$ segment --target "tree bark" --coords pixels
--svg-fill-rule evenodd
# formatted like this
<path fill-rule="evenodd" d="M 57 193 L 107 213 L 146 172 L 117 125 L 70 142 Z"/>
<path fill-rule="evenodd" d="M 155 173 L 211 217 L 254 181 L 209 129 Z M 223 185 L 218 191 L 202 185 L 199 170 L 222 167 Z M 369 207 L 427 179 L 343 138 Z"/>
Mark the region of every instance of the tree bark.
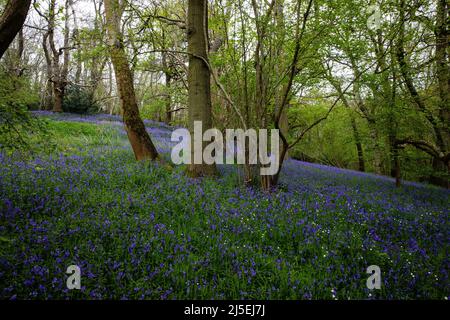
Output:
<path fill-rule="evenodd" d="M 1 17 L 0 18 L 0 60 L 18 33 L 22 28 L 25 21 L 31 4 L 31 0 L 9 0 Z"/>
<path fill-rule="evenodd" d="M 194 121 L 201 121 L 203 131 L 212 127 L 212 111 L 210 85 L 210 72 L 207 64 L 208 60 L 207 52 L 208 48 L 207 32 L 208 28 L 208 15 L 207 0 L 188 0 L 188 25 L 187 32 L 189 59 L 188 84 L 188 102 L 189 120 L 191 135 L 193 140 Z M 217 174 L 215 165 L 199 164 L 194 164 L 194 149 L 192 146 L 191 155 L 192 163 L 188 168 L 188 174 L 192 177 L 208 176 Z M 203 146 L 207 145 L 204 142 Z"/>
<path fill-rule="evenodd" d="M 448 52 L 449 43 L 448 16 L 449 5 L 447 0 L 437 0 L 436 23 L 435 31 L 436 41 L 436 48 L 435 52 L 436 70 L 437 75 L 440 101 L 439 102 L 439 109 L 440 125 L 442 128 L 442 144 L 443 152 L 449 151 L 450 143 L 450 78 L 449 74 L 450 72 Z M 449 167 L 437 159 L 433 160 L 433 167 L 435 171 L 449 173 Z M 431 181 L 439 185 L 450 188 L 450 181 L 447 179 L 432 175 Z"/>
<path fill-rule="evenodd" d="M 163 70 L 165 77 L 166 92 L 165 93 L 165 122 L 169 125 L 172 121 L 171 100 L 171 85 L 172 77 L 170 68 L 169 64 L 167 60 L 167 53 L 163 52 L 162 55 L 162 64 Z"/>
<path fill-rule="evenodd" d="M 289 103 L 285 106 L 282 106 L 284 97 L 283 86 L 282 89 L 278 90 L 277 94 L 275 110 L 275 114 L 277 114 L 279 108 L 282 108 L 280 115 L 279 124 L 279 128 L 280 132 L 283 136 L 287 138 L 289 133 L 288 109 Z M 284 7 L 284 0 L 277 0 L 275 3 L 275 14 L 276 26 L 279 38 L 277 43 L 282 44 L 284 43 L 286 30 L 285 26 Z M 275 70 L 276 74 L 282 74 L 283 71 L 281 66 L 283 65 L 286 59 L 283 45 L 281 45 L 275 49 L 275 55 L 274 59 L 279 62 L 275 66 Z M 286 147 L 281 137 L 279 143 L 280 147 L 279 154 L 285 153 L 285 159 L 289 157 L 288 150 L 284 151 Z"/>
<path fill-rule="evenodd" d="M 356 121 L 353 115 L 351 113 L 350 117 L 353 134 L 355 140 L 355 144 L 357 149 L 358 163 L 358 170 L 362 172 L 365 172 L 365 165 L 363 149 L 360 136 L 359 131 L 357 127 Z"/>
<path fill-rule="evenodd" d="M 449 149 L 450 137 L 450 78 L 449 74 L 450 72 L 448 52 L 449 42 L 448 15 L 449 5 L 447 0 L 438 0 L 437 6 L 435 34 L 436 38 L 436 46 L 435 57 L 440 101 L 439 106 L 439 113 L 443 131 L 443 147 L 447 150 Z"/>
<path fill-rule="evenodd" d="M 396 187 L 400 187 L 401 183 L 400 167 L 399 148 L 398 144 L 396 143 L 396 139 L 394 142 L 391 137 L 390 139 L 390 143 L 391 153 L 390 160 L 391 158 L 391 177 L 395 178 L 395 181 Z"/>
<path fill-rule="evenodd" d="M 136 160 L 154 160 L 158 158 L 158 153 L 150 137 L 140 116 L 135 94 L 133 79 L 126 54 L 124 46 L 123 36 L 120 30 L 120 26 L 121 12 L 118 0 L 105 0 L 105 10 L 107 29 L 109 37 L 110 53 L 116 77 L 116 81 L 123 112 L 123 117 L 128 137 L 134 153 Z"/>
<path fill-rule="evenodd" d="M 45 110 L 52 110 L 53 98 L 53 87 L 52 76 L 53 74 L 52 63 L 49 51 L 47 45 L 48 38 L 49 36 L 49 32 L 48 32 L 44 34 L 42 44 L 45 58 L 46 62 L 46 71 L 47 75 L 46 88 L 45 90 L 43 102 L 41 107 Z"/>

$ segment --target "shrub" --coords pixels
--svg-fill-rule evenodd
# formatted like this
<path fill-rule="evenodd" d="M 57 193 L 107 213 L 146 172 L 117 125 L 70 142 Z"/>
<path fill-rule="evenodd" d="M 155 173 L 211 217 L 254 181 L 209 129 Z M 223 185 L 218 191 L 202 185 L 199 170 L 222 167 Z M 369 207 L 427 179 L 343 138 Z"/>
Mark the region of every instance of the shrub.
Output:
<path fill-rule="evenodd" d="M 45 126 L 43 121 L 35 117 L 28 111 L 30 106 L 33 106 L 39 103 L 39 97 L 30 87 L 26 77 L 18 77 L 10 74 L 0 69 L 0 150 L 28 150 L 35 149 L 39 145 L 30 143 L 28 137 L 31 133 L 37 136 L 45 135 Z M 44 142 L 46 139 L 42 139 Z"/>
<path fill-rule="evenodd" d="M 64 98 L 63 107 L 63 111 L 66 112 L 81 114 L 91 114 L 96 112 L 100 109 L 95 99 L 93 93 L 86 89 L 79 86 L 71 85 L 66 88 L 66 93 Z"/>
<path fill-rule="evenodd" d="M 165 101 L 160 99 L 156 99 L 142 107 L 140 111 L 142 118 L 157 121 L 162 121 L 165 117 Z"/>

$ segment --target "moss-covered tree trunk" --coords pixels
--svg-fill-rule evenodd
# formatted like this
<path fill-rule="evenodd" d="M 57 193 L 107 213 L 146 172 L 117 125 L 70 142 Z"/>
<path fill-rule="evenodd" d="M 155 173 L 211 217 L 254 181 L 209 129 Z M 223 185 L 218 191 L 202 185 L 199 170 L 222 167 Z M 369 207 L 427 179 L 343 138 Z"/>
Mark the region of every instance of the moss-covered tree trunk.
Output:
<path fill-rule="evenodd" d="M 9 0 L 5 8 L 3 13 L 0 18 L 0 58 L 1 58 L 12 42 L 18 33 L 22 28 L 28 13 L 31 4 L 31 0 Z"/>
<path fill-rule="evenodd" d="M 187 32 L 189 59 L 188 85 L 189 89 L 188 98 L 189 123 L 192 139 L 194 128 L 194 121 L 201 121 L 203 132 L 212 127 L 212 112 L 210 86 L 210 71 L 207 64 L 208 60 L 207 52 L 208 48 L 207 34 L 208 22 L 208 17 L 207 0 L 189 0 L 188 5 L 188 28 Z M 215 165 L 199 164 L 194 164 L 192 160 L 192 165 L 189 165 L 188 172 L 191 177 L 196 177 L 216 174 L 216 169 Z M 194 160 L 194 148 L 192 147 L 192 154 L 191 159 Z"/>
<path fill-rule="evenodd" d="M 120 30 L 121 10 L 118 0 L 105 0 L 105 10 L 107 29 L 109 38 L 110 54 L 116 77 L 116 82 L 119 93 L 123 114 L 123 118 L 129 140 L 133 150 L 136 160 L 153 160 L 158 158 L 158 153 L 150 137 L 146 131 L 145 126 L 140 116 L 135 94 L 133 79 L 124 46 L 123 36 Z"/>

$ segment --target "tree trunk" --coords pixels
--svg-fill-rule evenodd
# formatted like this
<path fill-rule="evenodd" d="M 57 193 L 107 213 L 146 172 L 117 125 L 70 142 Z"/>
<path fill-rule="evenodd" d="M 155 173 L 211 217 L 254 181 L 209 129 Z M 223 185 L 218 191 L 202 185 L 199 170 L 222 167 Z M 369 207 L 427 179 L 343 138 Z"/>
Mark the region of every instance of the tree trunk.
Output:
<path fill-rule="evenodd" d="M 435 31 L 436 41 L 436 47 L 435 56 L 439 93 L 439 111 L 440 125 L 442 128 L 442 147 L 444 152 L 448 150 L 450 146 L 450 80 L 449 71 L 450 73 L 448 54 L 449 35 L 448 24 L 448 15 L 449 5 L 447 0 L 437 0 L 436 23 Z M 448 174 L 449 172 L 448 166 L 438 159 L 433 160 L 433 170 L 438 173 L 440 172 Z M 438 185 L 449 188 L 450 186 L 450 182 L 448 179 L 440 177 L 439 174 L 431 177 L 432 182 Z"/>
<path fill-rule="evenodd" d="M 399 150 L 399 145 L 398 145 L 396 137 L 393 136 L 389 136 L 390 152 L 390 173 L 391 177 L 395 178 L 396 186 L 396 187 L 400 187 L 401 183 L 400 163 Z"/>
<path fill-rule="evenodd" d="M 54 63 L 53 71 L 57 71 L 54 77 L 54 93 L 53 112 L 63 112 L 63 102 L 65 94 L 65 90 L 67 85 L 67 80 L 70 56 L 68 47 L 70 38 L 69 19 L 69 0 L 66 0 L 65 7 L 65 20 L 64 39 L 63 48 L 58 51 L 55 48 L 53 35 L 54 29 L 53 30 L 50 37 L 51 45 L 53 53 L 53 65 Z M 63 64 L 60 68 L 59 61 L 59 57 L 63 51 Z M 53 27 L 55 22 L 55 7 L 53 7 L 51 13 L 52 11 Z M 55 5 L 54 1 L 52 5 Z"/>
<path fill-rule="evenodd" d="M 394 156 L 393 154 L 394 162 L 394 175 L 396 183 L 396 187 L 400 187 L 401 183 L 400 174 L 400 164 L 398 148 L 396 147 L 394 150 Z"/>
<path fill-rule="evenodd" d="M 22 28 L 25 21 L 31 4 L 31 0 L 9 0 L 0 19 L 0 60 L 18 33 Z"/>
<path fill-rule="evenodd" d="M 53 84 L 52 79 L 53 75 L 52 64 L 49 51 L 47 45 L 48 38 L 49 36 L 49 32 L 45 33 L 47 34 L 44 34 L 42 43 L 46 62 L 46 70 L 47 76 L 46 87 L 44 95 L 43 103 L 42 108 L 45 110 L 52 110 L 53 96 Z"/>
<path fill-rule="evenodd" d="M 281 151 L 279 161 L 279 165 L 276 174 L 272 175 L 261 175 L 261 187 L 264 191 L 269 192 L 273 190 L 278 184 L 279 178 L 283 164 L 283 163 L 286 158 L 286 154 L 288 150 L 287 148 L 282 148 Z"/>
<path fill-rule="evenodd" d="M 166 99 L 165 104 L 165 121 L 168 125 L 172 122 L 171 101 L 171 91 L 170 93 L 171 87 L 171 74 L 169 65 L 167 59 L 167 54 L 163 52 L 162 55 L 162 64 L 165 77 L 165 83 L 166 87 L 165 98 Z"/>
<path fill-rule="evenodd" d="M 53 96 L 54 97 L 53 104 L 53 112 L 63 112 L 62 103 L 63 105 L 64 91 L 65 89 L 56 85 L 54 85 Z"/>
<path fill-rule="evenodd" d="M 450 140 L 450 86 L 450 78 L 449 74 L 450 72 L 448 52 L 449 36 L 450 36 L 448 28 L 448 15 L 449 5 L 447 0 L 438 0 L 437 6 L 436 27 L 435 33 L 436 37 L 436 49 L 435 57 L 440 101 L 439 106 L 439 114 L 443 129 L 443 147 L 448 151 Z"/>
<path fill-rule="evenodd" d="M 361 140 L 357 126 L 356 121 L 353 115 L 350 115 L 351 119 L 351 124 L 355 141 L 356 149 L 357 147 L 358 165 L 358 170 L 362 172 L 365 172 L 365 164 L 363 150 Z"/>
<path fill-rule="evenodd" d="M 277 93 L 276 104 L 276 108 L 275 112 L 278 113 L 278 108 L 282 108 L 279 121 L 279 126 L 280 134 L 287 138 L 289 133 L 289 129 L 288 114 L 287 114 L 289 103 L 285 106 L 282 106 L 283 102 L 284 94 L 283 85 L 280 91 L 279 89 Z M 278 30 L 278 43 L 284 43 L 286 30 L 285 29 L 284 4 L 284 0 L 277 0 L 275 6 L 275 11 L 276 27 Z M 282 74 L 283 70 L 281 65 L 284 65 L 286 59 L 284 49 L 285 51 L 285 47 L 281 44 L 275 51 L 275 61 L 279 61 L 275 66 L 275 71 L 277 75 Z M 287 147 L 285 146 L 281 137 L 279 143 L 280 147 L 279 150 L 279 154 L 285 154 L 285 159 L 289 158 L 288 157 L 288 151 L 283 149 Z"/>
<path fill-rule="evenodd" d="M 74 7 L 74 2 L 73 0 L 69 0 L 69 4 L 72 10 L 72 14 L 74 27 L 72 37 L 74 42 L 75 41 L 76 42 L 76 46 L 79 47 L 80 45 L 79 37 L 80 35 L 78 24 L 78 21 L 75 8 Z M 77 86 L 81 83 L 82 63 L 82 59 L 81 54 L 78 54 L 76 61 L 76 68 L 74 81 Z M 79 48 L 80 52 L 78 53 L 81 53 L 81 51 Z"/>
<path fill-rule="evenodd" d="M 158 153 L 152 141 L 145 128 L 145 126 L 140 116 L 138 106 L 136 100 L 133 80 L 124 46 L 123 36 L 120 30 L 120 25 L 121 13 L 118 0 L 105 0 L 105 10 L 109 39 L 111 60 L 115 71 L 117 87 L 119 92 L 123 113 L 123 118 L 129 140 L 135 155 L 136 160 L 153 160 L 158 158 Z"/>
<path fill-rule="evenodd" d="M 19 32 L 17 38 L 18 36 L 18 48 L 17 55 L 18 67 L 16 71 L 16 75 L 21 78 L 25 70 L 24 65 L 25 64 L 23 60 L 24 49 L 25 41 L 23 30 L 23 27 Z"/>
<path fill-rule="evenodd" d="M 212 127 L 212 112 L 210 86 L 210 72 L 208 67 L 207 44 L 208 17 L 207 0 L 188 0 L 188 28 L 187 33 L 189 58 L 188 87 L 188 102 L 189 120 L 191 135 L 193 138 L 194 126 L 194 121 L 202 121 L 202 130 L 204 131 Z M 192 153 L 191 157 L 192 161 L 188 168 L 188 172 L 191 177 L 196 177 L 208 175 L 214 175 L 217 173 L 215 165 L 199 164 L 194 164 L 194 147 L 192 147 Z M 194 142 L 190 145 L 194 146 Z M 207 144 L 203 143 L 203 147 Z"/>
<path fill-rule="evenodd" d="M 166 114 L 165 121 L 167 124 L 171 124 L 172 120 L 171 100 L 171 95 L 170 91 L 171 87 L 171 77 L 170 73 L 166 73 L 166 91 L 167 89 L 166 96 L 165 110 Z"/>
<path fill-rule="evenodd" d="M 376 123 L 374 119 L 368 119 L 369 130 L 371 139 L 373 142 L 372 150 L 373 152 L 373 160 L 374 172 L 378 174 L 383 174 L 382 153 L 381 148 L 379 142 L 379 135 L 378 130 L 376 127 Z"/>

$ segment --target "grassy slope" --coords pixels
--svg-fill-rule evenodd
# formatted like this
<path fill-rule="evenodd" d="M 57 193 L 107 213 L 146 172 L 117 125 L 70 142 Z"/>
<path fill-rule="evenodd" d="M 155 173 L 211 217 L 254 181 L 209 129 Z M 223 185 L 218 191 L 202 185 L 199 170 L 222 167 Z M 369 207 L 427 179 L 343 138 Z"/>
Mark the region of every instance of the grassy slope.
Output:
<path fill-rule="evenodd" d="M 121 126 L 116 123 L 63 122 L 52 120 L 49 125 L 58 144 L 56 152 L 45 152 L 36 159 L 26 161 L 1 155 L 0 182 L 0 297 L 7 298 L 153 298 L 159 299 L 184 298 L 280 298 L 284 299 L 313 298 L 443 298 L 449 295 L 448 287 L 448 191 L 426 186 L 410 184 L 397 191 L 389 179 L 292 161 L 287 164 L 283 177 L 284 191 L 271 195 L 239 187 L 237 176 L 230 171 L 217 180 L 206 179 L 197 181 L 186 178 L 180 167 L 170 171 L 154 165 L 135 162 Z M 65 270 L 72 263 L 82 268 L 82 291 L 68 291 L 65 286 Z M 373 264 L 381 266 L 383 285 L 381 290 L 369 292 L 366 286 L 366 268 Z M 167 132 L 159 128 L 151 130 L 160 149 L 167 151 Z"/>

